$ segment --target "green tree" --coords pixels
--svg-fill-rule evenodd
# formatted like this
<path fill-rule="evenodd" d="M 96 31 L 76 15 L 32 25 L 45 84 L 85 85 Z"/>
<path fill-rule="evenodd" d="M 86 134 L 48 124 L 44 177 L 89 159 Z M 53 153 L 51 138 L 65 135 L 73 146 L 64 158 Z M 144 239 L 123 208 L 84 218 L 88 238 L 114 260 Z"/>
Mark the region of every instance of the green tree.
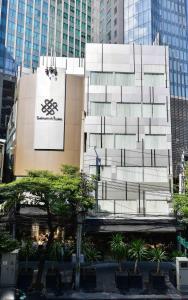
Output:
<path fill-rule="evenodd" d="M 184 194 L 174 194 L 173 201 L 174 205 L 174 209 L 178 219 L 182 221 L 187 224 L 188 222 L 188 194 L 187 192 Z"/>
<path fill-rule="evenodd" d="M 110 246 L 113 257 L 116 259 L 119 265 L 119 270 L 121 273 L 122 269 L 122 262 L 127 256 L 127 246 L 123 240 L 123 235 L 120 233 L 116 233 L 118 234 L 113 235 L 112 239 L 110 243 Z"/>
<path fill-rule="evenodd" d="M 29 171 L 27 176 L 25 178 L 19 179 L 11 183 L 2 185 L 0 187 L 0 195 L 5 201 L 5 209 L 8 213 L 17 204 L 27 204 L 38 207 L 46 212 L 49 235 L 46 247 L 41 252 L 38 267 L 38 272 L 36 280 L 36 287 L 39 288 L 40 286 L 46 258 L 54 240 L 54 234 L 58 226 L 62 226 L 66 228 L 68 224 L 76 223 L 77 214 L 81 211 L 86 212 L 93 207 L 94 201 L 93 197 L 91 193 L 93 190 L 93 184 L 84 174 L 80 174 L 76 168 L 70 167 L 71 172 L 69 174 L 69 169 L 67 165 L 60 174 L 56 174 L 46 171 Z M 59 220 L 58 222 L 54 222 L 54 218 Z"/>
<path fill-rule="evenodd" d="M 188 165 L 186 165 L 185 168 L 185 192 L 186 193 L 182 194 L 175 193 L 173 197 L 174 210 L 178 219 L 182 222 L 187 226 L 188 222 Z"/>
<path fill-rule="evenodd" d="M 1 232 L 0 237 L 0 255 L 5 254 L 3 253 L 7 253 L 19 248 L 19 244 L 17 240 L 13 239 L 8 232 Z"/>

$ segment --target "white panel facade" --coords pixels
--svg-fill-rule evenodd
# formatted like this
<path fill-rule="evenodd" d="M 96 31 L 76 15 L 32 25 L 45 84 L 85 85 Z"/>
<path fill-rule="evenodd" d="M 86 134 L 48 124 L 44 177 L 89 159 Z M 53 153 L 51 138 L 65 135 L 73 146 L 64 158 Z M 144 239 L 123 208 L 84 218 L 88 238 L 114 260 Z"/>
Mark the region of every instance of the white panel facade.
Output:
<path fill-rule="evenodd" d="M 102 214 L 128 215 L 133 214 L 144 216 L 159 215 L 169 216 L 172 211 L 171 206 L 172 174 L 171 132 L 169 78 L 168 69 L 168 48 L 160 46 L 117 45 L 87 44 L 86 50 L 85 74 L 86 74 L 85 107 L 86 117 L 84 121 L 84 129 L 86 145 L 82 160 L 84 170 L 90 174 L 96 174 L 100 169 L 100 175 L 98 185 L 98 212 Z M 96 155 L 101 160 L 96 167 Z"/>

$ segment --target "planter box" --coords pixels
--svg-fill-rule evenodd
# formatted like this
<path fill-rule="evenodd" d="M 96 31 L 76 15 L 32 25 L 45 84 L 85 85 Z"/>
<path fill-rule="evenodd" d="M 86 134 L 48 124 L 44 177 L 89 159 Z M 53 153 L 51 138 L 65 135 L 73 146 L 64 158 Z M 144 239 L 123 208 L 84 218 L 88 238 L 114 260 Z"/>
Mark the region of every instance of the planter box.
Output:
<path fill-rule="evenodd" d="M 133 274 L 135 273 L 129 273 L 129 288 L 139 289 L 143 289 L 143 278 L 141 273 Z"/>
<path fill-rule="evenodd" d="M 129 279 L 128 272 L 116 272 L 115 275 L 116 286 L 119 290 L 124 291 L 122 290 L 127 290 L 129 287 Z"/>
<path fill-rule="evenodd" d="M 169 278 L 170 282 L 175 286 L 173 287 L 177 287 L 176 271 L 176 269 L 172 269 L 170 270 L 169 271 Z"/>
<path fill-rule="evenodd" d="M 149 280 L 150 278 L 150 283 L 153 289 L 161 290 L 165 290 L 166 289 L 165 280 L 165 276 L 164 274 L 150 273 Z"/>
<path fill-rule="evenodd" d="M 23 272 L 18 274 L 17 283 L 17 288 L 18 288 L 26 292 L 27 292 L 30 287 L 31 287 L 32 283 L 33 276 L 33 272 Z"/>
<path fill-rule="evenodd" d="M 91 267 L 87 267 L 85 268 L 81 268 L 80 277 L 80 284 L 81 288 L 88 290 L 91 290 L 96 289 L 96 268 Z"/>

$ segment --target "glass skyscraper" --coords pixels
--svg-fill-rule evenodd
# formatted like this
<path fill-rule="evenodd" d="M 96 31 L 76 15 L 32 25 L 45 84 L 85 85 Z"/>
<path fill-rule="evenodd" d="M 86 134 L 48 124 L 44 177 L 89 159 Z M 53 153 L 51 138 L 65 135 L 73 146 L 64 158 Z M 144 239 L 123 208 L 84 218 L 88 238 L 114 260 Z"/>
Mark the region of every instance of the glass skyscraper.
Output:
<path fill-rule="evenodd" d="M 149 44 L 160 44 L 169 46 L 170 66 L 171 95 L 182 97 L 188 96 L 188 32 L 187 9 L 188 4 L 187 0 L 124 0 L 124 43 Z"/>
<path fill-rule="evenodd" d="M 3 29 L 4 40 L 4 44 L 8 52 L 15 60 L 17 64 L 27 68 L 35 68 L 37 67 L 40 56 L 52 54 L 58 56 L 74 56 L 79 57 L 84 56 L 85 43 L 91 39 L 91 0 L 17 0 L 6 0 L 3 13 L 3 22 L 5 25 Z"/>

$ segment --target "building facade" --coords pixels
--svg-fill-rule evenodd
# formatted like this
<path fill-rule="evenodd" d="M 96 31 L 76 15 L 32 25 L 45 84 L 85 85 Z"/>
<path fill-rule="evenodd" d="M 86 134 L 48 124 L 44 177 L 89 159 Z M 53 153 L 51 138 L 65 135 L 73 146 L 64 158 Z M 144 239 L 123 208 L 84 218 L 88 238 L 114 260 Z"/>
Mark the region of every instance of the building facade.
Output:
<path fill-rule="evenodd" d="M 27 68 L 37 68 L 40 56 L 51 54 L 59 56 L 74 56 L 79 57 L 84 56 L 85 43 L 91 39 L 91 4 L 90 0 L 78 0 L 74 1 L 66 0 L 39 0 L 35 1 L 17 0 L 8 0 L 7 3 L 6 19 L 5 42 L 5 46 L 12 57 L 16 60 L 17 64 Z"/>
<path fill-rule="evenodd" d="M 98 186 L 97 203 L 98 213 L 103 216 L 110 215 L 124 218 L 128 216 L 158 217 L 162 216 L 169 217 L 172 212 L 171 192 L 172 188 L 172 161 L 171 138 L 170 99 L 170 93 L 168 65 L 168 48 L 163 46 L 114 45 L 104 44 L 88 44 L 86 48 L 86 58 L 85 67 L 86 73 L 85 92 L 85 108 L 86 116 L 84 124 L 84 130 L 85 146 L 82 164 L 84 171 L 90 176 L 94 174 L 98 179 Z"/>
<path fill-rule="evenodd" d="M 14 159 L 12 160 L 14 164 L 13 171 L 15 177 L 21 177 L 26 175 L 28 170 L 34 169 L 37 170 L 48 170 L 58 174 L 63 163 L 64 164 L 73 165 L 79 167 L 80 163 L 81 131 L 81 126 L 83 106 L 84 84 L 84 68 L 83 59 L 73 58 L 57 58 L 56 62 L 52 62 L 50 57 L 41 59 L 41 64 L 37 71 L 29 75 L 22 75 L 19 81 L 17 93 L 17 101 L 15 110 L 16 116 L 12 116 L 12 120 L 16 120 L 13 125 L 16 129 L 12 128 L 9 121 L 9 134 L 7 137 L 10 155 L 14 152 Z M 46 72 L 46 65 L 53 66 L 56 71 L 56 75 Z"/>
<path fill-rule="evenodd" d="M 167 234 L 176 234 L 175 220 L 173 216 L 171 195 L 172 189 L 172 161 L 171 138 L 170 101 L 168 62 L 168 47 L 160 46 L 118 45 L 100 44 L 86 44 L 86 60 L 60 57 L 55 60 L 49 57 L 41 58 L 40 67 L 33 74 L 23 75 L 20 79 L 17 91 L 17 106 L 14 110 L 16 117 L 12 115 L 12 125 L 9 121 L 9 137 L 8 135 L 10 158 L 13 153 L 14 177 L 21 177 L 26 175 L 29 169 L 48 170 L 57 173 L 63 163 L 77 166 L 85 172 L 89 178 L 96 174 L 96 208 L 87 219 L 85 230 L 89 232 L 132 232 L 163 233 L 164 240 Z"/>
<path fill-rule="evenodd" d="M 98 43 L 100 42 L 99 38 L 100 28 L 100 0 L 96 0 L 91 2 L 91 42 L 94 43 Z"/>
<path fill-rule="evenodd" d="M 99 38 L 101 43 L 115 43 L 120 44 L 124 43 L 124 25 L 123 27 L 124 19 L 123 21 L 124 15 L 124 1 L 122 0 L 112 0 L 108 1 L 102 0 L 100 2 L 100 23 Z"/>
<path fill-rule="evenodd" d="M 183 150 L 188 152 L 188 144 L 186 132 L 186 124 L 187 122 L 184 117 L 182 122 L 181 115 L 186 115 L 187 105 L 185 100 L 188 96 L 188 2 L 184 0 L 124 0 L 122 5 L 121 1 L 110 1 L 109 0 L 107 5 L 113 7 L 115 2 L 117 9 L 122 9 L 123 13 L 123 22 L 121 22 L 121 27 L 123 28 L 123 32 L 117 42 L 121 43 L 123 38 L 123 43 L 150 45 L 154 44 L 163 45 L 169 45 L 170 91 L 172 99 L 171 104 L 172 133 L 173 145 L 173 162 L 174 176 L 177 177 L 179 173 L 179 164 Z M 114 25 L 108 29 L 108 36 L 102 31 L 102 37 L 112 36 L 115 29 Z M 101 21 L 105 20 L 101 25 L 103 28 L 107 28 L 108 21 L 101 15 Z M 106 42 L 113 42 L 115 41 L 108 38 L 107 37 Z M 177 138 L 177 131 L 181 133 Z M 102 6 L 104 1 L 100 1 Z M 109 19 L 113 19 L 112 15 Z M 106 11 L 106 16 L 109 14 Z"/>
<path fill-rule="evenodd" d="M 7 124 L 14 101 L 14 94 L 17 71 L 17 66 L 21 66 L 21 72 L 30 69 L 36 69 L 38 65 L 40 56 L 48 56 L 84 57 L 86 42 L 90 42 L 91 38 L 91 0 L 37 0 L 33 1 L 29 0 L 1 0 L 0 5 L 0 81 L 0 137 L 5 138 L 6 134 Z"/>
<path fill-rule="evenodd" d="M 154 44 L 169 45 L 169 54 L 170 62 L 169 66 L 170 70 L 171 95 L 181 97 L 186 97 L 188 94 L 188 21 L 187 16 L 188 2 L 185 0 L 170 0 L 172 1 L 152 0 L 137 1 L 131 0 L 124 0 L 124 42 L 126 43 L 147 44 Z"/>

